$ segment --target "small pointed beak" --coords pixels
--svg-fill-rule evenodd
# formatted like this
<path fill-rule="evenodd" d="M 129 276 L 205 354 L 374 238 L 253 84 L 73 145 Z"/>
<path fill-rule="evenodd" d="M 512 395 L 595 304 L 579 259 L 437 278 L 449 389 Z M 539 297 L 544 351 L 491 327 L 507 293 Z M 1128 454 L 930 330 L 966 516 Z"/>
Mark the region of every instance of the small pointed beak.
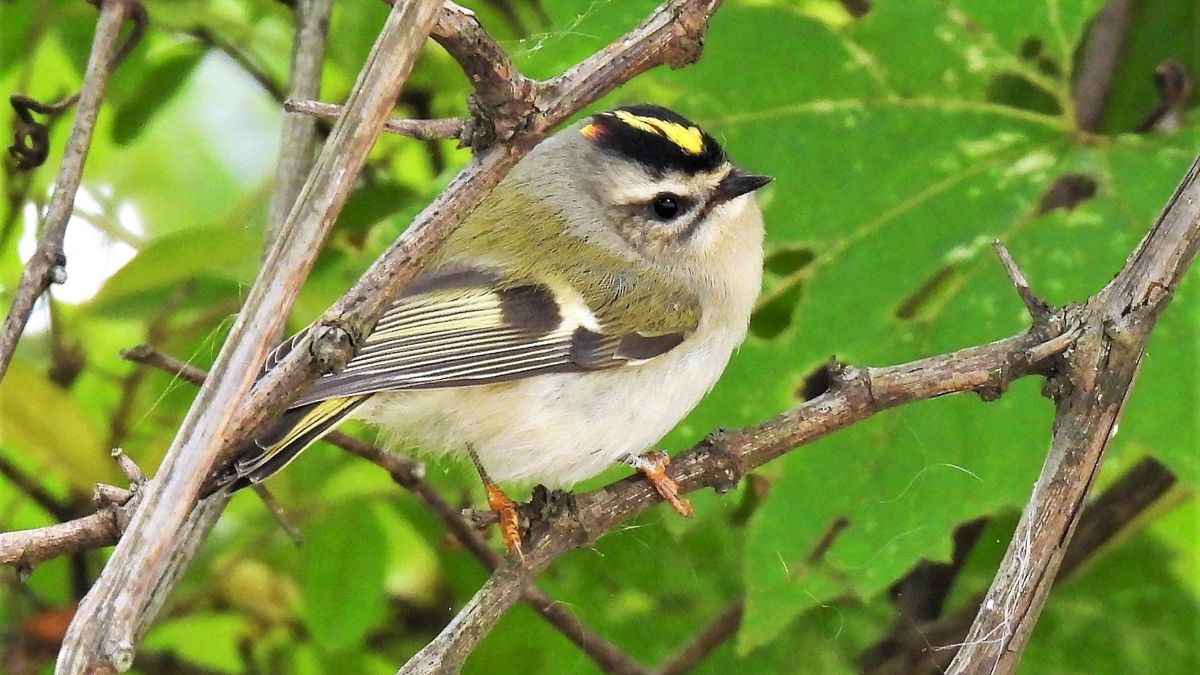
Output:
<path fill-rule="evenodd" d="M 714 196 L 714 203 L 721 203 L 762 188 L 771 181 L 773 177 L 746 173 L 734 167 L 717 185 Z"/>

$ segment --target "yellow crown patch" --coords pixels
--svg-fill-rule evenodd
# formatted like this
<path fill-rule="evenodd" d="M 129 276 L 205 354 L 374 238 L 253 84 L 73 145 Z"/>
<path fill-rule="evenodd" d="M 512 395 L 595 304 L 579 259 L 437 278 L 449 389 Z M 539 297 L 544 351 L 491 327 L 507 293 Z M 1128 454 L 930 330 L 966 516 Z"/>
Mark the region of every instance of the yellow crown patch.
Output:
<path fill-rule="evenodd" d="M 686 153 L 693 155 L 699 155 L 703 153 L 704 147 L 704 139 L 701 130 L 694 126 L 688 126 L 654 117 L 636 115 L 624 110 L 618 110 L 610 113 L 615 117 L 627 125 L 645 132 L 658 135 L 670 141 Z"/>

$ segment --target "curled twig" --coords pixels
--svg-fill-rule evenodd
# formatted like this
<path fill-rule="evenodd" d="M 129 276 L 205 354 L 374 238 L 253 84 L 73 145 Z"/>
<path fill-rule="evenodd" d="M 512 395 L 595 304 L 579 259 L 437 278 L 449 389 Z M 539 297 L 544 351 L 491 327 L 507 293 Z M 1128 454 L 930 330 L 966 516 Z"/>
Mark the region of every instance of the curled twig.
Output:
<path fill-rule="evenodd" d="M 8 150 L 15 160 L 16 169 L 27 171 L 40 166 L 44 163 L 49 154 L 49 124 L 67 109 L 78 101 L 80 94 L 74 94 L 52 104 L 45 104 L 27 96 L 14 93 L 10 98 L 10 103 L 17 118 L 14 131 L 14 139 Z M 34 112 L 49 118 L 44 122 L 39 122 L 33 116 Z"/>

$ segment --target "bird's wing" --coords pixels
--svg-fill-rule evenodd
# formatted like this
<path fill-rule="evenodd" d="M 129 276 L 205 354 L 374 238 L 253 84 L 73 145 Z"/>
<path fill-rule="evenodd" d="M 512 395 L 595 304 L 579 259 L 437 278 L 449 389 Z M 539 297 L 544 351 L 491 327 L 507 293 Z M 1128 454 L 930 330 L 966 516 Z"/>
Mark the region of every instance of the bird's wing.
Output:
<path fill-rule="evenodd" d="M 383 316 L 358 353 L 341 373 L 323 377 L 292 404 L 298 406 L 334 398 L 391 391 L 467 386 L 515 380 L 546 373 L 597 370 L 637 364 L 661 355 L 682 343 L 698 322 L 699 308 L 693 296 L 670 292 L 665 303 L 635 283 L 609 280 L 596 307 L 590 307 L 570 284 L 544 281 L 498 282 L 499 276 L 485 271 L 460 268 L 430 272 L 417 279 Z M 283 354 L 273 354 L 267 364 L 277 361 Z M 279 350 L 291 349 L 291 340 L 280 346 Z M 630 316 L 647 317 L 639 322 Z M 649 306 L 658 301 L 663 307 Z"/>

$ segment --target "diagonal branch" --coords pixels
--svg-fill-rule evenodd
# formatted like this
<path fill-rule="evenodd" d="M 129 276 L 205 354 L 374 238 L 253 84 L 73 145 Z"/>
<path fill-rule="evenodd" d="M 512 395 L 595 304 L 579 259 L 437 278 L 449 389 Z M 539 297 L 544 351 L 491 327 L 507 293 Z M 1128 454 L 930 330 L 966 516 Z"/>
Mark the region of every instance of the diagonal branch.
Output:
<path fill-rule="evenodd" d="M 347 112 L 333 131 L 276 241 L 214 365 L 213 376 L 202 388 L 153 481 L 149 482 L 139 508 L 95 586 L 78 608 L 59 655 L 57 672 L 110 672 L 130 666 L 135 645 L 224 504 L 221 496 L 206 501 L 202 509 L 194 509 L 205 478 L 216 461 L 266 353 L 281 331 L 285 317 L 333 221 L 352 188 L 357 175 L 429 31 L 440 4 L 434 0 L 414 0 L 392 10 L 347 103 Z"/>
<path fill-rule="evenodd" d="M 109 76 L 118 62 L 132 47 L 136 38 L 132 36 L 123 46 L 120 40 L 121 27 L 127 19 L 144 18 L 144 11 L 136 0 L 104 0 L 100 7 L 100 14 L 72 126 L 52 196 L 43 220 L 36 250 L 25 267 L 9 311 L 0 329 L 0 381 L 4 376 L 18 342 L 36 302 L 52 283 L 60 283 L 66 279 L 66 263 L 63 246 L 66 232 Z"/>
<path fill-rule="evenodd" d="M 1133 531 L 1148 509 L 1160 503 L 1177 480 L 1172 472 L 1154 459 L 1146 458 L 1125 473 L 1098 497 L 1090 502 L 1067 549 L 1058 573 L 1058 581 L 1068 579 L 1110 542 Z M 982 593 L 964 604 L 962 608 L 935 621 L 909 624 L 887 636 L 868 651 L 879 658 L 865 664 L 863 671 L 869 675 L 883 675 L 891 673 L 943 673 L 964 643 L 965 638 L 984 599 Z"/>
<path fill-rule="evenodd" d="M 1009 673 L 1015 670 L 1081 516 L 1083 507 L 1127 400 L 1151 332 L 1200 247 L 1200 158 L 1195 160 L 1155 225 L 1114 279 L 1079 310 L 1081 335 L 1074 348 L 1067 352 L 1050 384 L 1057 403 L 1052 446 L 1007 552 L 963 646 L 947 673 Z"/>

